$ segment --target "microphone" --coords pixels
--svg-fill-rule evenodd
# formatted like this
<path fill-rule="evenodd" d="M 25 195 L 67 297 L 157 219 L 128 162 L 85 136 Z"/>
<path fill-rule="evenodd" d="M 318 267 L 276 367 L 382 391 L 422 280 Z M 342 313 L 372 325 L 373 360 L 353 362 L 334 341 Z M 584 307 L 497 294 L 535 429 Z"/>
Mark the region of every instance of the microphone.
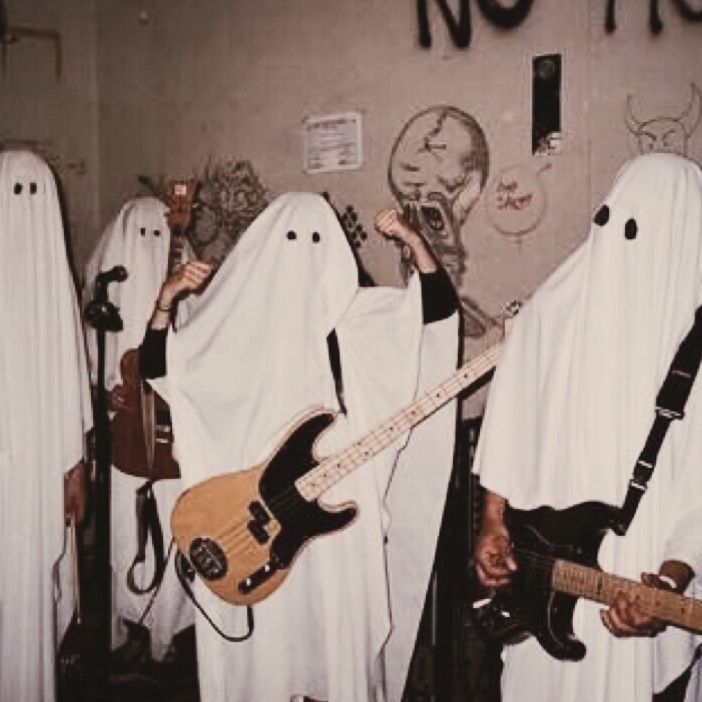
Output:
<path fill-rule="evenodd" d="M 123 323 L 116 306 L 109 301 L 107 295 L 107 285 L 112 282 L 123 282 L 128 276 L 128 270 L 122 265 L 117 265 L 108 270 L 100 272 L 95 278 L 94 291 L 94 298 L 86 307 L 84 313 L 87 322 L 95 328 L 110 331 L 122 331 Z"/>
<path fill-rule="evenodd" d="M 123 282 L 128 276 L 128 270 L 122 265 L 116 265 L 106 271 L 102 271 L 96 276 L 95 283 L 96 288 L 100 286 L 105 286 L 111 282 Z"/>

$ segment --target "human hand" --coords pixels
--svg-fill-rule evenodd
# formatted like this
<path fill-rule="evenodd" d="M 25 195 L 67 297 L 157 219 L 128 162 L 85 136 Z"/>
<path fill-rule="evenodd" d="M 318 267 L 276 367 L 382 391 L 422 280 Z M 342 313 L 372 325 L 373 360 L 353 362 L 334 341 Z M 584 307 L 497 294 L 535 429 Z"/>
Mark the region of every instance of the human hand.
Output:
<path fill-rule="evenodd" d="M 618 638 L 631 637 L 654 637 L 666 628 L 666 623 L 646 612 L 640 596 L 626 593 L 620 590 L 610 608 L 601 610 L 600 614 L 603 624 L 613 636 Z M 649 587 L 672 591 L 672 586 L 653 573 L 642 573 L 641 578 L 642 583 Z"/>
<path fill-rule="evenodd" d="M 421 237 L 409 224 L 402 214 L 393 208 L 389 208 L 379 211 L 374 220 L 374 226 L 377 231 L 385 237 L 409 245 Z"/>
<path fill-rule="evenodd" d="M 129 394 L 126 388 L 121 384 L 116 384 L 108 394 L 109 410 L 115 412 L 121 410 L 123 411 L 129 409 L 130 405 L 128 400 Z"/>
<path fill-rule="evenodd" d="M 202 262 L 193 260 L 179 266 L 175 270 L 163 284 L 160 291 L 157 304 L 162 308 L 166 308 L 171 306 L 175 298 L 184 293 L 195 292 L 204 284 L 210 275 L 213 269 L 212 265 Z"/>
<path fill-rule="evenodd" d="M 82 523 L 85 517 L 87 498 L 87 479 L 86 468 L 83 462 L 81 461 L 66 474 L 64 481 L 64 515 L 66 524 L 72 523 L 78 525 Z"/>
<path fill-rule="evenodd" d="M 393 208 L 389 208 L 380 211 L 376 216 L 374 222 L 375 229 L 386 238 L 394 240 L 407 247 L 413 262 L 421 273 L 430 273 L 436 271 L 438 267 L 432 254 L 423 237 L 412 228 L 402 214 Z"/>
<path fill-rule="evenodd" d="M 478 538 L 474 552 L 474 560 L 479 581 L 483 586 L 492 588 L 507 585 L 511 580 L 517 566 L 512 554 L 509 532 L 503 523 L 493 523 L 489 525 L 484 525 Z"/>

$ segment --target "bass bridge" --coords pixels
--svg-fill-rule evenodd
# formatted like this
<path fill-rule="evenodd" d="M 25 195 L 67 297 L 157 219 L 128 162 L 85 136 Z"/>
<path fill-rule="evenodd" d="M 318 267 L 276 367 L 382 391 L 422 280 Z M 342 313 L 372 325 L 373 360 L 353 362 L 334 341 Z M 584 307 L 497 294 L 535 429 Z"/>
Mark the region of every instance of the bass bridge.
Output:
<path fill-rule="evenodd" d="M 280 563 L 276 557 L 272 556 L 270 560 L 243 580 L 239 582 L 237 586 L 240 593 L 243 595 L 249 594 L 272 577 L 275 572 L 280 568 Z"/>

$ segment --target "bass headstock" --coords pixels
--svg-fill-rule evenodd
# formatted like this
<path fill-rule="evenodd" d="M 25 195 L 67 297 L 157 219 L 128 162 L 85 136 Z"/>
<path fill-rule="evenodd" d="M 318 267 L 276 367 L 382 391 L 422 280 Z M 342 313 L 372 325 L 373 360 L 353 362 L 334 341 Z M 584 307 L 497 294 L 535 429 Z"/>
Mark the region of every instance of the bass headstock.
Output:
<path fill-rule="evenodd" d="M 507 303 L 503 306 L 501 314 L 495 319 L 500 328 L 502 339 L 504 339 L 508 336 L 516 316 L 518 315 L 524 304 L 522 301 L 514 299 Z"/>
<path fill-rule="evenodd" d="M 199 184 L 195 178 L 181 179 L 169 181 L 167 185 L 165 197 L 167 207 L 166 218 L 168 224 L 173 233 L 184 233 L 189 228 L 191 223 L 193 210 L 196 206 L 195 200 Z"/>

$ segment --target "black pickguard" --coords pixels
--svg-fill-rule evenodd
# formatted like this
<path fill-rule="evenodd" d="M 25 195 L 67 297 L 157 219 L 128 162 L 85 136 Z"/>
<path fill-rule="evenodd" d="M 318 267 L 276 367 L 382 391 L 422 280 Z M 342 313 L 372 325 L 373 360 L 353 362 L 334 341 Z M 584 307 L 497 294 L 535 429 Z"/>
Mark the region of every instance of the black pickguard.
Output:
<path fill-rule="evenodd" d="M 560 559 L 599 569 L 597 555 L 604 536 L 613 523 L 617 510 L 611 506 L 600 502 L 587 502 L 562 510 L 545 507 L 529 511 L 508 509 L 505 516 L 512 540 L 518 570 L 509 586 L 498 590 L 489 603 L 475 609 L 476 618 L 483 632 L 491 639 L 506 643 L 515 642 L 530 634 L 534 635 L 544 649 L 555 658 L 565 660 L 581 660 L 586 652 L 585 645 L 574 636 L 571 617 L 578 597 L 552 590 L 550 585 L 554 562 Z"/>
<path fill-rule="evenodd" d="M 301 496 L 294 484 L 296 480 L 318 465 L 313 456 L 313 446 L 319 435 L 334 422 L 334 413 L 322 412 L 310 417 L 294 430 L 265 468 L 259 484 L 260 493 L 266 507 L 274 516 L 281 526 L 281 530 L 271 544 L 271 559 L 277 568 L 287 568 L 305 542 L 314 537 L 336 531 L 345 527 L 356 517 L 357 509 L 351 506 L 335 511 L 323 509 L 317 501 L 309 502 Z"/>

